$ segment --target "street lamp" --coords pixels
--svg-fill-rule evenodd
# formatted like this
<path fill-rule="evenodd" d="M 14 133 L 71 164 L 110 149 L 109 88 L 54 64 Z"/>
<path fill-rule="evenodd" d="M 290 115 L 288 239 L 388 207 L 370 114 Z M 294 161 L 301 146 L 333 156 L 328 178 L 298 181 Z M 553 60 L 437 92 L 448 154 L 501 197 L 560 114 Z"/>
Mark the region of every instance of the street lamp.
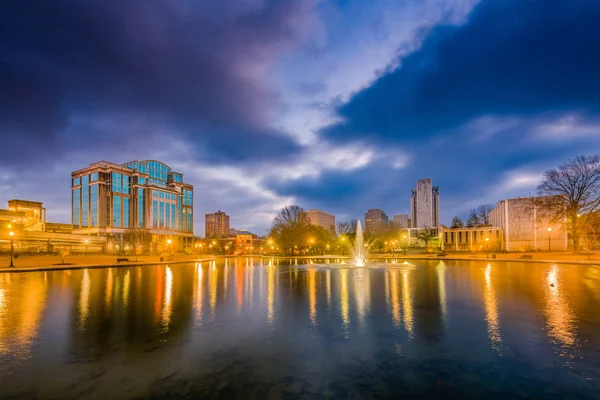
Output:
<path fill-rule="evenodd" d="M 489 251 L 488 249 L 489 237 L 487 237 L 485 238 L 486 244 L 486 257 L 489 258 Z"/>
<path fill-rule="evenodd" d="M 14 249 L 13 242 L 14 232 L 10 231 L 9 233 L 10 239 L 10 263 L 9 267 L 14 267 L 13 260 L 14 253 Z"/>
<path fill-rule="evenodd" d="M 403 235 L 403 240 L 404 238 L 405 244 L 404 255 L 406 255 L 408 246 L 407 235 Z"/>
<path fill-rule="evenodd" d="M 87 258 L 88 252 L 88 239 L 86 239 L 84 240 L 85 244 L 85 255 Z"/>
<path fill-rule="evenodd" d="M 548 250 L 550 253 L 551 249 L 551 236 L 552 228 L 550 227 L 547 228 L 548 234 Z"/>
<path fill-rule="evenodd" d="M 172 242 L 171 239 L 168 239 L 167 242 L 168 256 L 168 260 L 171 261 L 171 256 L 170 247 Z"/>

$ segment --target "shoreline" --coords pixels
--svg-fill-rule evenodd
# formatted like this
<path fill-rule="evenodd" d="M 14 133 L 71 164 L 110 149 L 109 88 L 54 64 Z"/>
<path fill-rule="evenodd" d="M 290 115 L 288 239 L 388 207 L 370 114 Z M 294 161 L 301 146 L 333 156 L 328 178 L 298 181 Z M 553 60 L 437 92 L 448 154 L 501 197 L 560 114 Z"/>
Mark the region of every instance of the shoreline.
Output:
<path fill-rule="evenodd" d="M 45 265 L 26 267 L 6 267 L 0 268 L 0 273 L 18 273 L 69 270 L 110 268 L 133 267 L 138 267 L 156 265 L 160 265 L 181 264 L 203 262 L 229 258 L 251 258 L 274 259 L 299 259 L 303 260 L 318 259 L 342 259 L 346 260 L 350 258 L 349 256 L 337 256 L 333 255 L 315 256 L 300 256 L 296 257 L 282 256 L 249 255 L 245 256 L 227 256 L 219 255 L 185 260 L 163 261 L 135 261 L 127 263 L 115 263 L 105 262 L 93 264 L 49 265 Z M 416 261 L 471 261 L 491 263 L 500 262 L 539 263 L 556 264 L 565 264 L 595 266 L 600 266 L 600 260 L 547 259 L 496 258 L 462 257 L 446 257 L 419 255 L 406 256 L 398 255 L 375 255 L 368 260 L 377 261 L 381 261 L 395 259 L 395 260 Z"/>

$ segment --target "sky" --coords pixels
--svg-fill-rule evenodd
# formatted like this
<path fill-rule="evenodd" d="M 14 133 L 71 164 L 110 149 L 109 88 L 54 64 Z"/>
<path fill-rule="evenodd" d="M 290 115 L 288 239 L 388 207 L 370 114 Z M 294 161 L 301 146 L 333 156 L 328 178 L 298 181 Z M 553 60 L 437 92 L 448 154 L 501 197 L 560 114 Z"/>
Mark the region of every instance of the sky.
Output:
<path fill-rule="evenodd" d="M 596 0 L 142 0 L 89 2 L 66 0 L 3 1 L 0 13 L 0 206 L 13 198 L 44 201 L 49 221 L 70 222 L 71 206 L 70 173 L 102 159 L 120 164 L 132 160 L 157 159 L 184 174 L 184 180 L 194 185 L 195 234 L 204 235 L 204 214 L 222 209 L 231 216 L 231 226 L 264 235 L 280 207 L 296 204 L 306 209 L 318 208 L 334 214 L 338 221 L 364 217 L 367 208 L 382 208 L 390 216 L 409 212 L 410 191 L 418 179 L 429 178 L 440 187 L 441 223 L 448 224 L 455 215 L 465 218 L 475 205 L 534 194 L 543 172 L 579 155 L 600 153 L 600 2 Z"/>

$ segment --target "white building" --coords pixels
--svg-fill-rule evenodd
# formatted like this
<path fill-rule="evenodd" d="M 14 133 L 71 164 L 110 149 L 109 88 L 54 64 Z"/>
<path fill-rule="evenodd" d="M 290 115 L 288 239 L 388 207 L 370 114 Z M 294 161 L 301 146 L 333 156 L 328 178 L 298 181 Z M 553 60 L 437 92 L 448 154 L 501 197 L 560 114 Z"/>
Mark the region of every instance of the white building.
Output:
<path fill-rule="evenodd" d="M 411 190 L 411 202 L 410 206 L 411 212 L 411 228 L 418 228 L 437 227 L 441 224 L 439 222 L 440 216 L 440 211 L 439 186 L 432 186 L 432 181 L 429 177 L 428 179 L 417 180 L 416 188 Z"/>

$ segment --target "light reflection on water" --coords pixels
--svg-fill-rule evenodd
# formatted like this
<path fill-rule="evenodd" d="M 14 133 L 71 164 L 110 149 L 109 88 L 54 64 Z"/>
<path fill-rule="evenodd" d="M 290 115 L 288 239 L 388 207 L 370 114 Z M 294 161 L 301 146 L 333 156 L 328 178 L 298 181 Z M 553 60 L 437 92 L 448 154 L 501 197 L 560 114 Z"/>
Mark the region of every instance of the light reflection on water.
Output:
<path fill-rule="evenodd" d="M 443 386 L 457 394 L 482 393 L 493 388 L 506 398 L 523 392 L 532 397 L 546 398 L 539 388 L 551 387 L 557 398 L 564 392 L 584 399 L 590 387 L 599 385 L 600 365 L 600 275 L 598 267 L 534 264 L 423 262 L 390 261 L 367 268 L 337 266 L 315 258 L 312 264 L 296 259 L 239 259 L 224 261 L 137 268 L 99 269 L 0 275 L 0 383 L 7 394 L 22 398 L 41 397 L 71 398 L 84 390 L 79 382 L 88 382 L 91 396 L 116 398 L 159 396 L 157 386 L 176 394 L 181 385 L 201 397 L 206 386 L 227 398 L 232 393 L 244 393 L 249 398 L 265 398 L 272 388 L 286 394 L 286 386 L 298 381 L 308 398 L 316 386 L 322 397 L 361 397 L 362 389 L 391 390 L 404 384 L 422 394 Z M 244 379 L 260 389 L 254 397 L 243 384 Z M 211 379 L 228 383 L 224 386 L 210 386 Z M 177 376 L 178 381 L 164 380 L 161 376 Z M 516 382 L 512 387 L 500 384 L 508 380 Z"/>

